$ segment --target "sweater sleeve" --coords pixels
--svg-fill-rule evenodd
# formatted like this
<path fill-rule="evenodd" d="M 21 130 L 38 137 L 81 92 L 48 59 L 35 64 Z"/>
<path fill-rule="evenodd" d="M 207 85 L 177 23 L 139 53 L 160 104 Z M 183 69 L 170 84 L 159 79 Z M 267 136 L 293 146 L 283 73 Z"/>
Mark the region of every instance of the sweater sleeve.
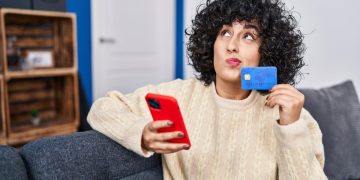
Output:
<path fill-rule="evenodd" d="M 277 147 L 276 158 L 278 166 L 278 179 L 283 180 L 290 180 L 294 179 L 299 180 L 306 179 L 313 180 L 327 179 L 327 178 L 323 171 L 324 165 L 324 151 L 322 141 L 322 134 L 318 125 L 309 112 L 303 109 L 299 120 L 289 125 L 279 125 L 276 121 L 274 124 L 274 132 L 278 143 Z"/>
<path fill-rule="evenodd" d="M 92 128 L 107 136 L 120 144 L 126 148 L 142 156 L 146 157 L 150 157 L 153 153 L 145 150 L 141 148 L 142 132 L 147 123 L 151 122 L 151 117 L 150 112 L 148 112 L 147 106 L 144 98 L 146 94 L 152 87 L 145 87 L 138 90 L 131 94 L 125 95 L 119 92 L 115 91 L 109 92 L 106 97 L 100 98 L 94 102 L 87 117 L 87 120 Z"/>

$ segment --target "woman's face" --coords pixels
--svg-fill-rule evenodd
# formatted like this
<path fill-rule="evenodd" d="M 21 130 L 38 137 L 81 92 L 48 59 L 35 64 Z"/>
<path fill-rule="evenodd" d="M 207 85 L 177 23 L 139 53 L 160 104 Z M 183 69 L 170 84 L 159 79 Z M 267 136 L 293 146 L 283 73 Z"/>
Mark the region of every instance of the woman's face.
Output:
<path fill-rule="evenodd" d="M 216 74 L 216 82 L 220 81 L 234 83 L 240 83 L 241 79 L 240 74 L 241 67 L 255 67 L 259 65 L 260 57 L 259 51 L 260 43 L 260 39 L 258 35 L 257 27 L 256 23 L 251 23 L 243 21 L 239 22 L 234 22 L 231 26 L 227 25 L 224 25 L 219 32 L 214 44 L 214 66 Z"/>

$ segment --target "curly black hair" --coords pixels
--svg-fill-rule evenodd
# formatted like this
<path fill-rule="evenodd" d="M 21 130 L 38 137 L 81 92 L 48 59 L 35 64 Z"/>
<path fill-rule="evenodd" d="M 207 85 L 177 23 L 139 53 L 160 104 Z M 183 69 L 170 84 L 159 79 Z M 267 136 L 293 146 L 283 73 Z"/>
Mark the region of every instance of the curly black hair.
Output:
<path fill-rule="evenodd" d="M 223 25 L 230 25 L 235 21 L 257 22 L 259 30 L 259 36 L 261 40 L 261 44 L 259 50 L 260 57 L 261 57 L 259 66 L 276 66 L 278 70 L 278 83 L 295 85 L 297 82 L 295 77 L 302 74 L 299 70 L 304 66 L 303 55 L 305 48 L 303 41 L 303 35 L 297 28 L 297 22 L 290 10 L 286 10 L 284 3 L 278 0 L 207 0 L 205 4 L 201 4 L 197 9 L 197 14 L 192 22 L 192 27 L 185 30 L 185 34 L 190 37 L 187 46 L 187 54 L 190 66 L 191 64 L 197 73 L 196 78 L 204 82 L 206 86 L 215 80 L 216 71 L 215 73 L 213 58 L 214 56 L 214 44 L 217 36 Z"/>

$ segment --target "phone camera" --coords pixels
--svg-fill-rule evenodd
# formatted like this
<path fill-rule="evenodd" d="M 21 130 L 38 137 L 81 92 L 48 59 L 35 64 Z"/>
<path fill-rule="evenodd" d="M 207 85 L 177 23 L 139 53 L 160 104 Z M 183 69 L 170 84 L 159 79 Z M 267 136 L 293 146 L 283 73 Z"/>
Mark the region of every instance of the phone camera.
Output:
<path fill-rule="evenodd" d="M 150 98 L 147 99 L 147 100 L 150 107 L 157 109 L 158 109 L 162 108 L 160 106 L 160 102 L 159 104 L 158 100 Z"/>

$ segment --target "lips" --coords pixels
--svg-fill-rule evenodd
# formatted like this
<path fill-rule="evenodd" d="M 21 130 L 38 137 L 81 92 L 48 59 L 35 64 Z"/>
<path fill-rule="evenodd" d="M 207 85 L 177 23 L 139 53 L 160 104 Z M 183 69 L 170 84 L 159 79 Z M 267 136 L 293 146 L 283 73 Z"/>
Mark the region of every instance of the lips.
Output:
<path fill-rule="evenodd" d="M 232 67 L 237 67 L 240 63 L 241 65 L 241 61 L 239 59 L 235 58 L 228 58 L 230 59 L 226 59 L 226 63 L 230 65 Z"/>

